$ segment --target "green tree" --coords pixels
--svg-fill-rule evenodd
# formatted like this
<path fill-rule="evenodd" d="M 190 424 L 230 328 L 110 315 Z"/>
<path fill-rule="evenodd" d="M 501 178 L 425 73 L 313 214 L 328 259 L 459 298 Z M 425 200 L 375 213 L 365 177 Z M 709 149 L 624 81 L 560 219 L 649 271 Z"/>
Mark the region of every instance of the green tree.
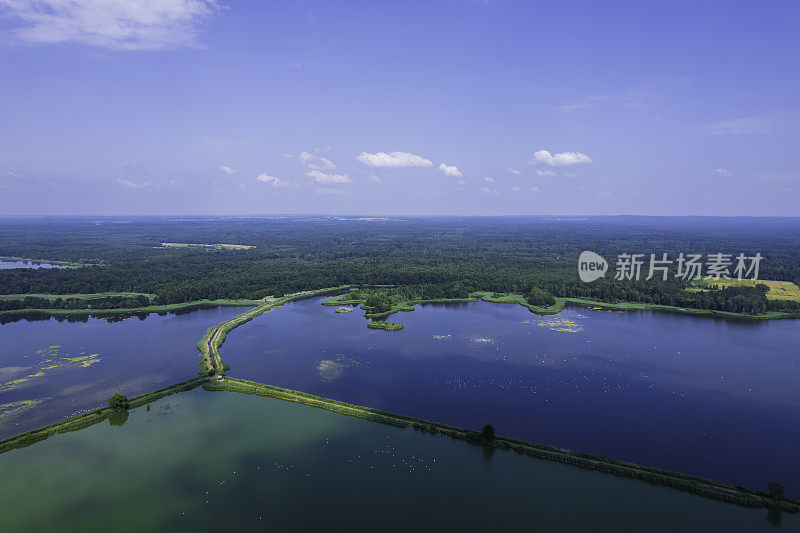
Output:
<path fill-rule="evenodd" d="M 495 431 L 492 425 L 485 425 L 482 430 L 481 434 L 483 438 L 483 439 L 489 441 L 494 439 L 495 435 Z"/>
<path fill-rule="evenodd" d="M 774 481 L 769 483 L 769 489 L 770 497 L 776 500 L 784 498 L 784 489 L 783 485 L 779 482 Z"/>
<path fill-rule="evenodd" d="M 129 401 L 126 396 L 116 393 L 108 401 L 108 405 L 116 411 L 120 411 L 125 410 L 129 408 Z"/>
<path fill-rule="evenodd" d="M 533 287 L 526 296 L 527 301 L 530 305 L 540 307 L 548 307 L 554 305 L 556 302 L 552 294 L 537 287 Z"/>

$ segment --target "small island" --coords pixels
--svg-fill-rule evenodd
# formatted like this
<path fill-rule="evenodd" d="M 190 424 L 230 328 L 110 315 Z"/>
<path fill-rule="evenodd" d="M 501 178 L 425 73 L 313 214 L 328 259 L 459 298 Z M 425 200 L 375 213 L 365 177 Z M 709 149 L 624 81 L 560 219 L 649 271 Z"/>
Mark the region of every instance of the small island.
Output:
<path fill-rule="evenodd" d="M 395 331 L 402 330 L 405 326 L 401 323 L 396 323 L 381 321 L 375 321 L 367 324 L 367 327 L 373 329 L 380 329 L 388 331 Z"/>

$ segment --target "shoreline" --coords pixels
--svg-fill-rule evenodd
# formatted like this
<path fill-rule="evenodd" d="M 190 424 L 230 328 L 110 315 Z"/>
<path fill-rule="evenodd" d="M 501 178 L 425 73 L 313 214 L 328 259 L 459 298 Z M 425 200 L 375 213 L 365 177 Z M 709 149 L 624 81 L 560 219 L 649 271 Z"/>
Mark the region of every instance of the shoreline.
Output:
<path fill-rule="evenodd" d="M 714 310 L 710 310 L 634 302 L 625 302 L 611 303 L 582 298 L 564 297 L 555 297 L 556 302 L 553 306 L 545 307 L 531 306 L 525 299 L 524 295 L 515 293 L 495 293 L 488 291 L 474 291 L 466 298 L 451 298 L 401 301 L 394 305 L 392 309 L 384 313 L 371 313 L 365 310 L 365 318 L 372 319 L 384 319 L 398 312 L 409 312 L 414 311 L 417 304 L 440 303 L 471 303 L 481 300 L 491 303 L 500 303 L 517 304 L 527 308 L 531 312 L 538 315 L 556 315 L 568 306 L 572 306 L 588 308 L 601 308 L 605 310 L 624 311 L 655 311 L 677 313 L 705 317 L 746 320 L 800 319 L 800 313 L 796 313 L 772 311 L 759 315 L 752 315 Z M 357 299 L 347 299 L 343 294 L 341 299 L 331 298 L 320 303 L 324 305 L 331 306 L 338 305 L 359 305 L 364 301 Z"/>
<path fill-rule="evenodd" d="M 594 307 L 618 311 L 656 311 L 677 313 L 705 317 L 746 320 L 800 319 L 800 312 L 770 311 L 760 315 L 753 315 L 716 310 L 710 310 L 636 302 L 622 302 L 612 303 L 576 297 L 555 297 L 556 303 L 548 307 L 539 307 L 528 304 L 523 294 L 514 293 L 494 293 L 490 291 L 474 291 L 466 298 L 452 298 L 408 300 L 398 302 L 389 311 L 382 313 L 370 313 L 365 310 L 365 319 L 384 319 L 398 312 L 413 312 L 416 305 L 444 303 L 471 303 L 481 300 L 492 303 L 507 303 L 520 305 L 539 315 L 552 315 L 560 312 L 568 305 L 589 308 Z M 26 315 L 37 316 L 93 316 L 100 317 L 117 316 L 124 317 L 154 313 L 166 313 L 218 307 L 259 307 L 280 300 L 284 303 L 301 298 L 295 295 L 312 293 L 309 297 L 322 295 L 339 290 L 346 290 L 359 286 L 351 284 L 337 287 L 298 292 L 278 298 L 268 297 L 259 300 L 245 299 L 205 299 L 179 303 L 147 306 L 136 308 L 90 309 L 22 309 L 0 310 L 0 318 Z M 363 300 L 348 298 L 347 293 L 322 301 L 321 305 L 334 306 L 360 306 Z M 44 297 L 48 298 L 65 297 L 71 295 L 17 294 L 15 295 L 0 295 L 0 299 L 23 298 L 27 296 Z M 380 285 L 366 285 L 362 287 L 389 287 Z M 99 297 L 115 293 L 97 293 Z M 81 295 L 86 299 L 89 295 Z"/>

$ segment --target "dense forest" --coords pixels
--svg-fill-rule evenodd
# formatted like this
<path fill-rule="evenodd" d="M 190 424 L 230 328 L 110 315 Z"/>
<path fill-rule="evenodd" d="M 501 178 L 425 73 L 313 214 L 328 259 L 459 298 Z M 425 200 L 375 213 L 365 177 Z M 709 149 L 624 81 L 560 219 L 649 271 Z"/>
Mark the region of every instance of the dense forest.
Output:
<path fill-rule="evenodd" d="M 798 310 L 798 303 L 766 300 L 764 287 L 744 287 L 702 292 L 686 292 L 687 282 L 679 278 L 617 281 L 611 272 L 592 284 L 579 281 L 576 261 L 583 250 L 592 250 L 613 263 L 619 253 L 666 254 L 673 258 L 680 253 L 763 255 L 758 278 L 800 282 L 800 220 L 791 218 L 617 217 L 559 218 L 555 217 L 398 218 L 375 220 L 329 217 L 206 217 L 187 219 L 156 217 L 0 218 L 0 255 L 87 264 L 81 268 L 0 270 L 0 294 L 62 294 L 112 292 L 134 292 L 156 294 L 153 304 L 176 303 L 204 299 L 254 298 L 345 284 L 391 284 L 418 298 L 464 297 L 472 290 L 524 293 L 544 303 L 552 296 L 590 298 L 609 302 L 630 301 L 750 313 L 773 309 Z M 144 302 L 144 297 L 95 300 L 90 304 L 66 300 L 47 302 L 30 298 L 0 302 L 0 307 L 110 307 Z M 256 248 L 237 250 L 192 247 L 164 248 L 161 242 L 247 244 Z"/>

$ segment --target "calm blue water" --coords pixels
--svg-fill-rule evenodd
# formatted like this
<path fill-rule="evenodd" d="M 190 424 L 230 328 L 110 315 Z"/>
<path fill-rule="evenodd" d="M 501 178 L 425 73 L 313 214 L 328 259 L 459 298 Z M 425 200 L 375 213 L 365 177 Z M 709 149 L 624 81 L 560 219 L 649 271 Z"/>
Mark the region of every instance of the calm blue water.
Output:
<path fill-rule="evenodd" d="M 131 318 L 116 322 L 95 318 L 25 320 L 0 325 L 0 439 L 39 427 L 102 405 L 116 392 L 129 396 L 141 394 L 197 376 L 199 368 L 199 353 L 195 346 L 207 328 L 243 312 L 244 308 L 218 308 L 198 310 L 186 314 L 150 315 L 145 319 Z"/>
<path fill-rule="evenodd" d="M 288 304 L 230 332 L 221 352 L 233 375 L 440 422 L 478 429 L 489 422 L 500 434 L 764 489 L 771 480 L 783 481 L 789 495 L 800 496 L 800 321 L 735 322 L 664 313 L 599 311 L 573 307 L 551 317 L 538 317 L 520 306 L 480 302 L 471 304 L 418 306 L 416 311 L 393 315 L 390 320 L 405 323 L 405 329 L 396 333 L 366 329 L 362 311 L 336 315 L 333 307 L 321 306 L 319 298 Z"/>
<path fill-rule="evenodd" d="M 231 393 L 212 393 L 197 389 L 152 403 L 151 410 L 134 409 L 123 426 L 112 426 L 105 422 L 77 432 L 57 435 L 31 446 L 0 455 L 0 499 L 3 503 L 0 524 L 1 531 L 329 531 L 584 531 L 710 532 L 796 531 L 800 517 L 724 504 L 661 487 L 535 459 L 500 450 L 491 451 L 443 437 L 392 427 L 283 401 Z"/>

